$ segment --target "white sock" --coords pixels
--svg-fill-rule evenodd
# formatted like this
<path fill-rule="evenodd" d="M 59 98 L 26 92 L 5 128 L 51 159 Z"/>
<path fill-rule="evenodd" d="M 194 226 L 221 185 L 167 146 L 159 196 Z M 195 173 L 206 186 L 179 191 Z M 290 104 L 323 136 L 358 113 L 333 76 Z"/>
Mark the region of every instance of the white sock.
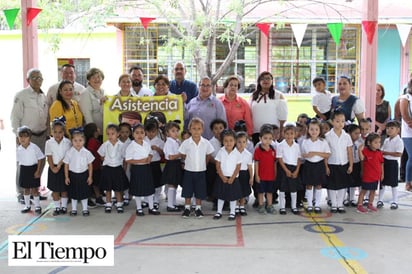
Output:
<path fill-rule="evenodd" d="M 129 189 L 125 190 L 124 191 L 124 199 L 129 199 Z"/>
<path fill-rule="evenodd" d="M 198 209 L 201 210 L 201 205 L 196 205 L 195 208 L 197 211 Z"/>
<path fill-rule="evenodd" d="M 112 202 L 108 202 L 104 205 L 107 207 L 112 207 Z"/>
<path fill-rule="evenodd" d="M 88 210 L 88 199 L 85 199 L 81 200 L 82 207 L 83 211 Z"/>
<path fill-rule="evenodd" d="M 34 203 L 35 207 L 40 207 L 40 197 L 38 196 L 34 196 L 33 199 L 34 199 Z"/>
<path fill-rule="evenodd" d="M 30 207 L 30 195 L 24 195 L 24 199 L 25 205 L 26 207 Z"/>
<path fill-rule="evenodd" d="M 356 187 L 350 187 L 349 194 L 349 201 L 355 201 L 355 195 Z"/>
<path fill-rule="evenodd" d="M 315 205 L 316 207 L 320 207 L 320 203 L 322 194 L 322 189 L 316 189 L 315 192 Z"/>
<path fill-rule="evenodd" d="M 193 196 L 191 202 L 192 200 L 192 205 L 195 206 L 196 206 L 196 198 L 194 197 Z"/>
<path fill-rule="evenodd" d="M 157 187 L 155 190 L 154 199 L 154 203 L 159 203 L 160 197 L 160 195 L 162 191 L 162 187 Z"/>
<path fill-rule="evenodd" d="M 231 215 L 235 215 L 236 201 L 235 199 L 234 201 L 230 201 L 230 213 Z"/>
<path fill-rule="evenodd" d="M 68 198 L 66 197 L 62 197 L 61 200 L 61 206 L 65 208 L 67 208 L 68 200 Z"/>
<path fill-rule="evenodd" d="M 379 201 L 380 201 L 384 202 L 383 201 L 385 190 L 385 186 L 381 186 L 383 187 L 379 190 Z"/>
<path fill-rule="evenodd" d="M 222 212 L 224 204 L 224 200 L 218 199 L 217 209 L 217 213 L 218 213 L 222 214 Z"/>
<path fill-rule="evenodd" d="M 173 208 L 174 208 L 175 205 L 174 202 L 176 195 L 176 189 L 172 187 L 169 187 L 167 193 L 168 203 L 168 207 Z"/>
<path fill-rule="evenodd" d="M 327 190 L 327 200 L 333 201 L 331 199 L 332 194 L 332 190 L 328 189 Z"/>
<path fill-rule="evenodd" d="M 392 187 L 392 198 L 394 203 L 398 203 L 398 187 Z"/>
<path fill-rule="evenodd" d="M 285 192 L 279 192 L 279 198 L 280 208 L 283 209 L 285 208 Z"/>
<path fill-rule="evenodd" d="M 72 211 L 77 211 L 77 205 L 78 201 L 74 199 L 72 199 Z"/>
<path fill-rule="evenodd" d="M 53 201 L 55 208 L 60 208 L 60 200 L 56 200 L 58 201 Z"/>
<path fill-rule="evenodd" d="M 297 208 L 297 194 L 296 192 L 292 192 L 290 193 L 291 197 L 291 207 L 292 209 Z"/>
<path fill-rule="evenodd" d="M 116 205 L 116 207 L 123 207 L 123 202 L 117 202 Z"/>
<path fill-rule="evenodd" d="M 142 202 L 141 197 L 135 196 L 136 205 L 136 209 L 139 210 L 143 209 L 142 208 L 141 202 L 141 200 Z"/>
<path fill-rule="evenodd" d="M 175 206 L 177 205 L 177 200 L 176 202 L 177 196 L 176 198 L 177 194 L 177 188 L 172 187 L 170 187 L 174 189 L 174 195 L 172 196 L 173 200 L 172 204 Z"/>
<path fill-rule="evenodd" d="M 154 205 L 152 204 L 154 204 L 153 195 L 148 195 L 150 196 L 146 196 L 145 199 L 147 199 L 148 205 L 149 205 L 149 209 L 153 209 Z"/>
<path fill-rule="evenodd" d="M 329 199 L 331 200 L 331 206 L 334 207 L 338 207 L 337 204 L 338 206 L 337 199 L 337 190 L 328 190 Z"/>
<path fill-rule="evenodd" d="M 313 189 L 306 189 L 306 197 L 308 205 L 306 206 L 311 207 L 312 207 L 313 195 Z"/>
<path fill-rule="evenodd" d="M 347 190 L 346 188 L 342 189 L 337 190 L 337 206 L 339 207 L 343 207 L 343 202 L 345 194 Z"/>

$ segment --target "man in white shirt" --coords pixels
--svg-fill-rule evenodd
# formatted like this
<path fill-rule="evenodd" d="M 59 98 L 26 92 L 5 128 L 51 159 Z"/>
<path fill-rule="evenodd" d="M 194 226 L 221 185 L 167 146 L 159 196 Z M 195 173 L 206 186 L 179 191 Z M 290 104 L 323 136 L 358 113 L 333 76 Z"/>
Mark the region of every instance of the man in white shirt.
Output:
<path fill-rule="evenodd" d="M 143 86 L 144 73 L 142 68 L 138 66 L 133 66 L 129 69 L 129 73 L 132 80 L 132 86 L 131 90 L 132 94 L 136 94 L 136 96 L 152 96 L 153 94 L 150 89 Z"/>
<path fill-rule="evenodd" d="M 61 81 L 65 80 L 69 81 L 73 83 L 74 89 L 73 99 L 75 99 L 79 103 L 80 95 L 85 88 L 84 86 L 76 82 L 75 83 L 76 77 L 75 66 L 71 64 L 64 64 L 61 68 Z M 47 102 L 49 109 L 55 100 L 56 100 L 58 89 L 60 82 L 58 82 L 50 87 L 47 93 Z"/>

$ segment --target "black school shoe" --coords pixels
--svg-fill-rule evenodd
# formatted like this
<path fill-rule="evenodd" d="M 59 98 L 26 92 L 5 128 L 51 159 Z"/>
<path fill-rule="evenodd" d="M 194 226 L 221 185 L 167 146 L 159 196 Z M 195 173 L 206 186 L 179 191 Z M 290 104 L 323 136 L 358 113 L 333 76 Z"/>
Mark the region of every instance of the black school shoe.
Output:
<path fill-rule="evenodd" d="M 167 212 L 179 212 L 182 210 L 180 209 L 176 206 L 174 207 L 167 207 Z"/>
<path fill-rule="evenodd" d="M 61 215 L 60 214 L 60 210 L 61 212 L 60 208 L 55 208 L 55 209 L 52 215 L 55 216 Z"/>
<path fill-rule="evenodd" d="M 31 211 L 31 207 L 25 207 L 19 212 L 23 213 L 27 213 Z"/>
<path fill-rule="evenodd" d="M 42 208 L 40 207 L 36 207 L 35 210 L 36 215 L 37 214 L 41 214 L 42 210 Z"/>
<path fill-rule="evenodd" d="M 160 211 L 156 210 L 158 209 L 153 208 L 151 209 L 149 209 L 148 212 L 150 215 L 160 215 Z"/>

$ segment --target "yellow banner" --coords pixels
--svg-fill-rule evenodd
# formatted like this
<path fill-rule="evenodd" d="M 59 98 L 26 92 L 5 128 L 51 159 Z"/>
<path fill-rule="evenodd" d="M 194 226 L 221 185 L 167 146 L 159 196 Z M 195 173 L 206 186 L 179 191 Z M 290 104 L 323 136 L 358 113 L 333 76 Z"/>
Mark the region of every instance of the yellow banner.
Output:
<path fill-rule="evenodd" d="M 184 108 L 182 98 L 180 95 L 168 95 L 166 96 L 154 96 L 132 97 L 108 96 L 108 100 L 104 103 L 104 129 L 109 124 L 118 124 L 122 122 L 126 122 L 132 125 L 132 126 L 137 123 L 143 123 L 146 116 L 152 112 L 162 112 L 166 118 L 166 122 L 172 120 L 181 120 L 181 128 L 183 128 L 184 117 L 183 114 Z"/>

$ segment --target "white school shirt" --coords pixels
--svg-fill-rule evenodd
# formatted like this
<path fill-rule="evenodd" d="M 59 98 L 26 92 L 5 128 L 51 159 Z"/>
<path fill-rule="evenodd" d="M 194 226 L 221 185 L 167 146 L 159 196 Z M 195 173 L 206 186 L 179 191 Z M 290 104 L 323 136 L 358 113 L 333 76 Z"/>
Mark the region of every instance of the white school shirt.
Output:
<path fill-rule="evenodd" d="M 63 160 L 64 163 L 69 165 L 69 170 L 75 173 L 82 173 L 88 170 L 88 164 L 90 164 L 94 161 L 95 157 L 93 155 L 90 151 L 83 147 L 79 151 L 73 147 L 71 147 L 67 152 Z"/>
<path fill-rule="evenodd" d="M 325 113 L 331 110 L 332 95 L 331 94 L 328 90 L 325 90 L 326 93 L 316 91 L 316 94 L 313 96 L 312 101 L 312 106 L 316 106 L 321 113 Z"/>
<path fill-rule="evenodd" d="M 140 160 L 149 157 L 149 155 L 153 155 L 153 152 L 149 143 L 145 141 L 144 140 L 142 145 L 138 144 L 135 140 L 129 144 L 129 145 L 126 150 L 125 159 L 126 161 L 131 160 Z"/>
<path fill-rule="evenodd" d="M 353 144 L 350 135 L 345 132 L 342 130 L 341 136 L 339 138 L 336 134 L 332 128 L 330 131 L 325 134 L 325 138 L 327 141 L 331 150 L 331 154 L 329 158 L 328 159 L 328 164 L 337 165 L 344 165 L 348 163 L 349 162 L 347 150 L 348 147 L 352 147 Z"/>
<path fill-rule="evenodd" d="M 201 172 L 206 170 L 206 155 L 210 155 L 214 152 L 214 148 L 208 140 L 202 137 L 197 145 L 193 140 L 193 137 L 190 137 L 183 142 L 180 147 L 178 151 L 186 156 L 185 161 L 185 165 L 184 169 L 188 171 L 195 172 Z"/>
<path fill-rule="evenodd" d="M 392 138 L 388 137 L 384 140 L 384 143 L 381 149 L 383 151 L 390 152 L 394 152 L 403 153 L 404 148 L 404 144 L 400 136 L 398 135 Z M 384 159 L 391 160 L 397 160 L 401 157 L 397 157 L 389 155 L 384 155 Z"/>
<path fill-rule="evenodd" d="M 122 142 L 119 138 L 119 141 L 123 144 L 124 150 L 124 156 L 125 158 L 126 150 L 128 146 L 132 141 L 130 138 L 128 138 L 124 141 L 126 142 Z M 130 164 L 126 164 L 127 168 L 126 166 L 126 172 L 125 170 L 127 178 L 130 180 Z"/>
<path fill-rule="evenodd" d="M 278 144 L 276 152 L 276 157 L 278 158 L 282 158 L 282 159 L 285 164 L 297 166 L 298 160 L 301 156 L 300 146 L 295 141 L 290 147 L 289 144 L 285 141 L 287 140 L 284 140 Z"/>
<path fill-rule="evenodd" d="M 245 149 L 241 152 L 239 152 L 241 156 L 241 169 L 239 170 L 248 170 L 249 166 L 252 166 L 253 162 L 253 155 L 246 149 Z"/>
<path fill-rule="evenodd" d="M 160 137 L 156 136 L 152 139 L 150 139 L 146 136 L 145 135 L 144 141 L 145 141 L 150 144 L 150 147 L 154 145 L 158 147 L 162 150 L 164 149 L 164 142 Z M 159 161 L 161 160 L 161 156 L 160 155 L 156 150 L 152 150 L 152 154 L 153 156 L 151 160 L 151 162 Z"/>
<path fill-rule="evenodd" d="M 44 159 L 45 157 L 41 150 L 40 149 L 36 144 L 30 142 L 26 149 L 21 145 L 18 146 L 16 155 L 16 159 L 20 166 L 32 166 L 36 164 L 38 164 L 38 160 Z"/>
<path fill-rule="evenodd" d="M 306 138 L 308 139 L 303 140 L 302 144 L 301 149 L 302 154 L 306 154 L 310 152 L 314 152 L 331 153 L 329 146 L 326 140 L 320 139 L 319 138 L 315 141 L 312 141 L 311 138 Z M 308 161 L 310 162 L 315 163 L 316 163 L 324 159 L 320 156 L 316 155 L 315 156 L 307 158 L 304 159 Z"/>
<path fill-rule="evenodd" d="M 217 138 L 213 137 L 208 141 L 212 144 L 212 145 L 214 148 L 214 152 L 212 153 L 212 157 L 215 158 L 217 154 L 222 147 L 221 143 Z"/>
<path fill-rule="evenodd" d="M 241 164 L 241 155 L 237 149 L 235 147 L 229 154 L 227 151 L 223 146 L 218 152 L 215 158 L 216 161 L 220 162 L 220 164 L 221 170 L 223 175 L 227 177 L 231 177 L 236 169 L 236 165 Z M 236 177 L 237 178 L 239 174 L 237 174 Z"/>
<path fill-rule="evenodd" d="M 60 161 L 64 159 L 64 157 L 67 152 L 71 147 L 71 141 L 64 137 L 63 138 L 59 144 L 53 137 L 46 141 L 45 148 L 45 155 L 48 156 L 52 156 L 53 164 L 58 165 Z"/>
<path fill-rule="evenodd" d="M 172 137 L 167 137 L 163 150 L 164 150 L 165 158 L 166 160 L 170 160 L 169 157 L 171 155 L 175 155 L 179 154 L 179 148 L 180 144 L 179 140 L 171 138 Z"/>
<path fill-rule="evenodd" d="M 353 159 L 354 163 L 359 163 L 360 161 L 359 150 L 360 146 L 364 144 L 364 142 L 362 138 L 359 138 L 357 141 L 356 139 L 352 146 Z"/>
<path fill-rule="evenodd" d="M 102 144 L 97 151 L 100 156 L 104 157 L 104 161 L 103 161 L 102 165 L 105 166 L 115 167 L 122 166 L 125 154 L 125 146 L 122 142 L 118 140 L 114 145 L 109 141 L 108 140 Z"/>

